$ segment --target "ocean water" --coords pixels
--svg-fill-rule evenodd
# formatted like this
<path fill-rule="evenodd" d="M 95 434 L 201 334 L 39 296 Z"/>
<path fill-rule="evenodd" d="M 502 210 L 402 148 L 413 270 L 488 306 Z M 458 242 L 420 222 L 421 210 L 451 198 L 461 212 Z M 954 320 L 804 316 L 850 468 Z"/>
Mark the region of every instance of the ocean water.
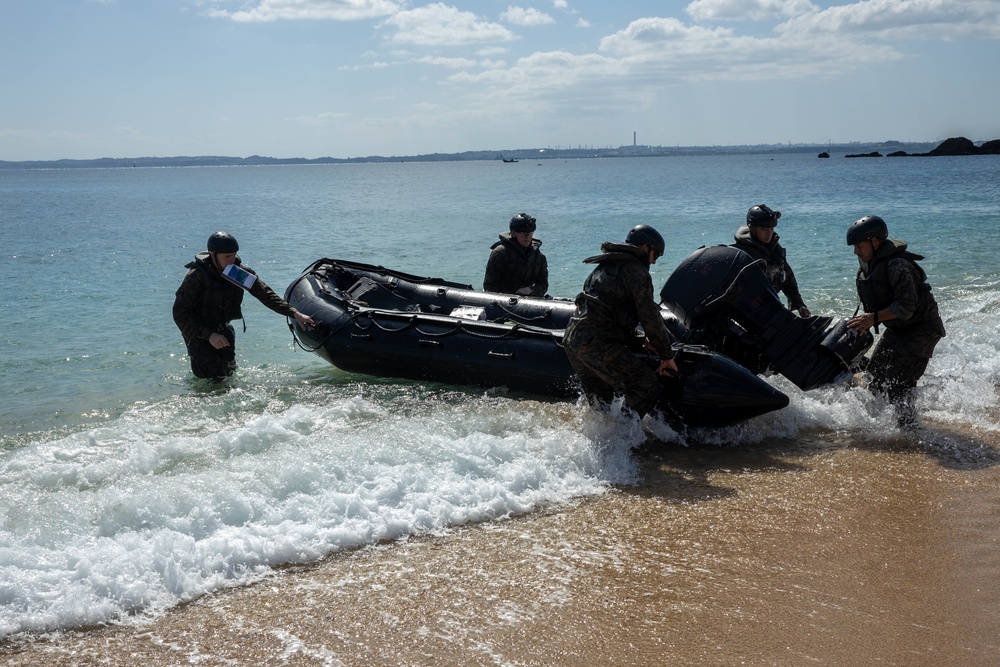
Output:
<path fill-rule="evenodd" d="M 1000 160 L 996 156 L 847 160 L 800 154 L 636 159 L 214 168 L 0 171 L 1 278 L 0 379 L 0 638 L 110 623 L 139 623 L 210 592 L 254 581 L 285 564 L 313 562 L 344 550 L 528 513 L 638 482 L 641 471 L 630 449 L 645 439 L 643 426 L 623 415 L 598 413 L 578 402 L 560 402 L 472 388 L 377 379 L 343 373 L 295 347 L 284 319 L 247 298 L 245 331 L 237 331 L 239 374 L 220 386 L 193 379 L 170 310 L 184 267 L 214 230 L 225 229 L 239 238 L 243 260 L 279 293 L 312 261 L 322 256 L 355 260 L 480 285 L 489 247 L 517 211 L 536 215 L 550 269 L 550 294 L 573 297 L 589 271 L 580 261 L 639 222 L 656 226 L 667 239 L 667 253 L 652 270 L 656 291 L 677 263 L 700 245 L 730 242 L 749 205 L 766 203 L 784 213 L 777 229 L 813 314 L 852 315 L 856 261 L 844 238 L 847 225 L 864 214 L 878 214 L 921 255 L 948 330 L 919 388 L 920 446 L 953 467 L 983 467 L 1000 461 L 1000 335 L 995 319 L 1000 310 Z M 770 379 L 791 397 L 790 407 L 736 427 L 675 432 L 661 424 L 647 424 L 671 447 L 751 448 L 774 440 L 866 442 L 900 437 L 891 416 L 864 390 L 842 386 L 803 393 L 781 378 Z"/>

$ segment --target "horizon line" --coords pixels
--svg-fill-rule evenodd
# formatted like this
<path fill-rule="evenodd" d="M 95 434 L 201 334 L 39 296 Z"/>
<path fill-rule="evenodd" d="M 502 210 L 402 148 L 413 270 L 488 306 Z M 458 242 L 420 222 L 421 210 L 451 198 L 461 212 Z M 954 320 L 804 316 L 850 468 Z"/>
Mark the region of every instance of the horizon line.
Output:
<path fill-rule="evenodd" d="M 639 152 L 660 151 L 667 152 L 690 151 L 716 151 L 731 150 L 743 152 L 758 150 L 769 152 L 791 149 L 801 150 L 842 146 L 856 148 L 860 146 L 913 145 L 929 145 L 942 140 L 906 141 L 894 140 L 836 142 L 731 144 L 657 146 L 640 144 L 629 144 L 616 147 L 570 146 L 494 149 L 480 149 L 452 152 L 436 152 L 405 155 L 372 155 L 344 157 L 323 156 L 315 158 L 293 157 L 276 157 L 253 154 L 246 157 L 214 154 L 159 156 L 150 155 L 125 157 L 69 158 L 15 160 L 0 160 L 0 164 L 10 165 L 51 163 L 168 160 L 254 160 L 316 162 L 321 161 L 332 161 L 343 162 L 369 160 L 416 160 L 423 158 L 450 156 L 491 155 L 508 154 L 513 157 L 542 157 L 539 153 L 551 152 L 568 153 L 594 152 L 635 154 Z"/>

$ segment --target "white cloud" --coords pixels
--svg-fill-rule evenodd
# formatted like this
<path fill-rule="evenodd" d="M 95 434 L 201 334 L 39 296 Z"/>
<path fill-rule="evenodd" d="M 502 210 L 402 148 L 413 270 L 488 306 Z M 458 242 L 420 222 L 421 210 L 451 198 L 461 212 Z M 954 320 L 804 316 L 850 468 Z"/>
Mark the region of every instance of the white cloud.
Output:
<path fill-rule="evenodd" d="M 351 66 L 345 65 L 337 67 L 338 71 L 351 71 L 374 70 L 380 70 L 390 68 L 390 64 L 383 61 L 375 61 L 367 65 L 355 65 Z"/>
<path fill-rule="evenodd" d="M 487 69 L 501 69 L 506 68 L 507 64 L 505 60 L 498 60 L 484 59 L 478 63 L 482 68 Z"/>
<path fill-rule="evenodd" d="M 556 21 L 549 15 L 532 8 L 525 8 L 514 6 L 509 6 L 505 12 L 501 13 L 500 18 L 514 25 L 527 26 L 536 26 L 554 23 Z"/>
<path fill-rule="evenodd" d="M 206 16 L 230 19 L 239 22 L 270 22 L 278 20 L 333 20 L 344 21 L 377 18 L 394 14 L 401 9 L 401 2 L 394 0 L 260 0 L 256 4 L 250 3 L 249 7 L 233 12 L 221 9 L 210 9 L 205 12 Z"/>
<path fill-rule="evenodd" d="M 473 13 L 459 10 L 441 3 L 433 3 L 423 7 L 399 12 L 384 21 L 382 25 L 396 28 L 396 33 L 389 39 L 394 42 L 415 44 L 429 46 L 462 45 L 486 42 L 501 42 L 512 41 L 517 38 L 512 32 L 502 25 L 483 20 Z"/>
<path fill-rule="evenodd" d="M 755 21 L 795 16 L 816 11 L 818 8 L 808 0 L 695 0 L 688 5 L 685 11 L 696 21 L 702 22 L 711 21 L 736 21 L 751 20 Z"/>
<path fill-rule="evenodd" d="M 996 25 L 997 5 L 983 0 L 869 0 L 818 11 L 809 3 L 790 1 L 767 4 L 774 10 L 798 7 L 807 12 L 780 25 L 774 32 L 752 35 L 740 34 L 728 27 L 687 24 L 675 18 L 642 18 L 601 39 L 599 52 L 581 54 L 558 50 L 534 53 L 511 63 L 463 58 L 428 57 L 409 61 L 461 70 L 445 79 L 452 86 L 467 89 L 473 106 L 489 104 L 506 95 L 517 94 L 538 104 L 539 111 L 557 109 L 583 113 L 583 109 L 650 104 L 674 85 L 692 81 L 753 80 L 785 81 L 798 78 L 831 78 L 869 63 L 898 60 L 904 57 L 889 38 L 892 15 L 896 17 L 895 29 L 909 33 L 908 26 L 952 26 L 944 35 L 970 29 L 965 22 L 971 17 L 986 26 Z M 514 37 L 501 26 L 439 2 L 386 19 L 385 25 L 399 30 L 393 41 L 438 45 L 465 44 L 491 39 L 510 40 Z M 477 58 L 503 51 L 499 46 L 478 49 Z"/>
<path fill-rule="evenodd" d="M 486 84 L 493 90 L 505 95 L 508 91 L 522 93 L 550 91 L 568 88 L 579 82 L 600 78 L 610 78 L 624 74 L 624 68 L 618 60 L 595 54 L 578 55 L 563 51 L 537 52 L 527 57 L 519 59 L 514 66 L 504 69 L 492 70 L 476 74 L 464 72 L 448 77 L 451 82 L 474 84 Z"/>
<path fill-rule="evenodd" d="M 417 57 L 404 51 L 393 53 L 398 59 L 392 62 L 376 61 L 366 65 L 346 65 L 338 67 L 338 71 L 353 71 L 378 70 L 414 64 L 426 65 L 456 70 L 463 69 L 493 69 L 506 67 L 505 61 L 486 58 L 479 60 L 462 57 L 452 57 L 428 55 Z"/>
<path fill-rule="evenodd" d="M 478 65 L 477 61 L 466 58 L 452 57 L 428 56 L 424 56 L 415 60 L 419 63 L 440 66 L 455 69 L 474 67 Z"/>
<path fill-rule="evenodd" d="M 579 18 L 576 23 L 576 27 L 581 28 L 587 28 L 591 27 L 591 22 L 583 18 Z"/>
<path fill-rule="evenodd" d="M 643 18 L 632 22 L 623 30 L 602 39 L 600 43 L 600 50 L 620 55 L 627 55 L 648 52 L 681 52 L 704 51 L 719 48 L 735 41 L 732 30 L 725 28 L 705 28 L 697 26 L 687 26 L 675 18 Z"/>
<path fill-rule="evenodd" d="M 634 21 L 624 29 L 603 39 L 600 46 L 601 50 L 618 57 L 627 65 L 629 74 L 641 82 L 648 81 L 650 86 L 672 81 L 725 80 L 777 80 L 810 77 L 830 77 L 854 69 L 861 63 L 897 60 L 903 56 L 892 46 L 875 42 L 862 43 L 853 35 L 820 34 L 802 35 L 794 32 L 761 37 L 738 35 L 729 29 L 688 26 L 673 18 L 647 18 Z"/>
<path fill-rule="evenodd" d="M 832 7 L 793 18 L 776 28 L 781 33 L 804 35 L 822 33 L 874 36 L 884 40 L 917 39 L 952 40 L 971 38 L 1000 39 L 1000 4 L 994 0 L 868 0 L 851 4 Z"/>
<path fill-rule="evenodd" d="M 553 0 L 553 7 L 556 9 L 568 9 L 568 4 L 567 0 Z"/>
<path fill-rule="evenodd" d="M 738 35 L 729 29 L 686 25 L 674 18 L 645 18 L 634 21 L 623 30 L 605 37 L 600 44 L 601 54 L 575 54 L 564 51 L 539 52 L 519 59 L 511 66 L 479 72 L 463 71 L 448 77 L 449 83 L 478 89 L 476 96 L 483 102 L 496 95 L 516 94 L 551 112 L 556 109 L 581 114 L 587 109 L 650 104 L 674 85 L 692 81 L 725 80 L 782 80 L 811 77 L 831 77 L 867 62 L 897 60 L 902 57 L 894 48 L 883 44 L 867 44 L 862 48 L 856 39 L 827 35 L 815 35 L 806 40 L 784 34 L 759 37 Z"/>

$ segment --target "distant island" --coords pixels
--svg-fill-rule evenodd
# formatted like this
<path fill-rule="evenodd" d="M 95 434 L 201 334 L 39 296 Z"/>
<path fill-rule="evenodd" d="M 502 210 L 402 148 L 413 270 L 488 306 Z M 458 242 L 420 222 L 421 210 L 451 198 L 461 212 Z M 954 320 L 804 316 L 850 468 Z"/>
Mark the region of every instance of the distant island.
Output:
<path fill-rule="evenodd" d="M 870 143 L 860 142 L 833 145 L 801 144 L 764 144 L 756 145 L 671 147 L 634 145 L 600 149 L 591 147 L 541 148 L 470 151 L 458 153 L 438 153 L 407 156 L 370 156 L 342 158 L 324 157 L 312 159 L 302 158 L 278 158 L 253 155 L 248 157 L 214 156 L 144 157 L 124 158 L 68 159 L 48 161 L 0 161 L 0 169 L 130 168 L 151 167 L 196 167 L 339 164 L 370 163 L 469 161 L 497 160 L 499 154 L 505 164 L 526 161 L 635 157 L 792 154 L 811 153 L 822 147 L 821 157 L 829 157 L 832 152 L 844 153 L 846 157 L 881 157 L 884 151 L 890 156 L 919 156 L 1000 154 L 1000 140 L 988 141 L 977 147 L 973 142 L 963 137 L 949 139 L 935 146 L 932 142 L 910 142 L 890 141 Z"/>
<path fill-rule="evenodd" d="M 898 152 L 889 154 L 892 156 L 956 156 L 973 155 L 1000 154 L 1000 140 L 987 141 L 978 147 L 970 140 L 964 137 L 957 137 L 947 139 L 929 152 L 911 154 Z"/>
<path fill-rule="evenodd" d="M 988 141 L 977 147 L 972 141 L 964 137 L 955 137 L 946 140 L 928 152 L 920 153 L 909 153 L 903 150 L 898 150 L 888 153 L 887 157 L 930 156 L 955 156 L 1000 154 L 1000 140 L 994 140 Z M 877 150 L 867 153 L 845 155 L 846 158 L 877 157 L 883 157 Z M 821 153 L 818 157 L 829 157 L 829 154 Z"/>

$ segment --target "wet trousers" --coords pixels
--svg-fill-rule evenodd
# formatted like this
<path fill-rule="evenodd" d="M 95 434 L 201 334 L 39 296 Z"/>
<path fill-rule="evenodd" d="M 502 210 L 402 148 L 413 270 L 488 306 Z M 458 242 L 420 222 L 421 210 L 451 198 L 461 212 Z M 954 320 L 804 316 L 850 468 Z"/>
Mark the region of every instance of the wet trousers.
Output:
<path fill-rule="evenodd" d="M 900 422 L 910 423 L 915 420 L 913 401 L 913 391 L 927 368 L 931 354 L 941 336 L 934 333 L 886 330 L 879 341 L 865 370 L 871 375 L 870 389 L 884 396 L 894 405 Z"/>
<path fill-rule="evenodd" d="M 230 344 L 227 348 L 217 349 L 206 339 L 185 340 L 193 374 L 199 378 L 221 378 L 231 376 L 237 365 L 235 359 L 235 331 L 232 325 L 227 324 L 220 328 L 218 332 L 225 336 Z"/>
<path fill-rule="evenodd" d="M 575 344 L 567 343 L 564 350 L 588 397 L 608 404 L 613 400 L 615 393 L 623 393 L 626 405 L 642 417 L 653 409 L 662 390 L 656 372 L 619 342 L 590 336 Z"/>

